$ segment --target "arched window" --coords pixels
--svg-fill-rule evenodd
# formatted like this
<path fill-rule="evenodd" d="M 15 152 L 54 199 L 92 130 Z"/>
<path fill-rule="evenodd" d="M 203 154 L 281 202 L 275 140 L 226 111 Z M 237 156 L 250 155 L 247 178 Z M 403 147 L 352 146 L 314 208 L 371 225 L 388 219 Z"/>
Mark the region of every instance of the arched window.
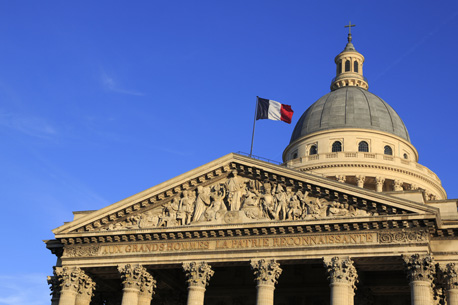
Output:
<path fill-rule="evenodd" d="M 350 71 L 350 61 L 348 60 L 346 60 L 345 65 L 345 72 Z"/>
<path fill-rule="evenodd" d="M 338 67 L 337 75 L 338 74 L 342 73 L 342 63 L 340 60 Z"/>
<path fill-rule="evenodd" d="M 354 61 L 354 72 L 358 73 L 358 62 L 356 61 Z"/>
<path fill-rule="evenodd" d="M 369 152 L 369 146 L 367 142 L 365 141 L 361 141 L 360 143 L 359 141 L 358 150 L 360 152 Z"/>
<path fill-rule="evenodd" d="M 386 145 L 384 148 L 384 154 L 388 155 L 392 155 L 393 154 L 392 149 L 390 146 Z"/>
<path fill-rule="evenodd" d="M 403 156 L 405 158 L 403 159 L 408 159 L 408 156 L 405 152 Z"/>
<path fill-rule="evenodd" d="M 312 145 L 310 148 L 309 154 L 312 155 L 318 154 L 317 153 L 317 147 L 316 145 Z"/>
<path fill-rule="evenodd" d="M 342 146 L 341 142 L 337 141 L 335 141 L 332 145 L 332 152 L 338 152 L 342 151 Z"/>
<path fill-rule="evenodd" d="M 295 151 L 292 156 L 292 159 L 296 159 L 298 157 L 298 153 L 299 152 Z"/>

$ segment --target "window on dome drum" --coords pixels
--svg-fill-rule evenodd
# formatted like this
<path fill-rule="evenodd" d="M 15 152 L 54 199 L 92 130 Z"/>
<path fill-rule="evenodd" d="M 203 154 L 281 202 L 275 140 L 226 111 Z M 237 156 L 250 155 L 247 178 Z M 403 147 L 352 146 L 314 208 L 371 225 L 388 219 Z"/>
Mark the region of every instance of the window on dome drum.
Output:
<path fill-rule="evenodd" d="M 405 152 L 403 156 L 405 158 L 403 159 L 408 159 L 408 156 Z"/>
<path fill-rule="evenodd" d="M 350 71 L 350 61 L 348 60 L 346 60 L 345 65 L 345 72 Z"/>
<path fill-rule="evenodd" d="M 338 69 L 338 74 L 342 73 L 342 62 L 339 62 Z"/>
<path fill-rule="evenodd" d="M 392 149 L 390 146 L 386 145 L 384 148 L 384 154 L 388 155 L 392 155 L 393 154 Z"/>
<path fill-rule="evenodd" d="M 358 72 L 358 64 L 356 60 L 354 63 L 354 72 Z"/>
<path fill-rule="evenodd" d="M 358 151 L 361 152 L 369 152 L 369 146 L 367 142 L 365 141 L 361 141 L 360 143 L 359 141 L 358 147 Z"/>
<path fill-rule="evenodd" d="M 296 159 L 298 156 L 298 152 L 297 151 L 293 153 L 292 158 L 292 159 Z"/>
<path fill-rule="evenodd" d="M 317 153 L 317 147 L 316 145 L 312 145 L 310 148 L 309 154 L 312 155 L 318 154 Z"/>
<path fill-rule="evenodd" d="M 335 141 L 332 145 L 332 152 L 338 152 L 342 151 L 342 146 L 341 142 L 337 141 Z"/>

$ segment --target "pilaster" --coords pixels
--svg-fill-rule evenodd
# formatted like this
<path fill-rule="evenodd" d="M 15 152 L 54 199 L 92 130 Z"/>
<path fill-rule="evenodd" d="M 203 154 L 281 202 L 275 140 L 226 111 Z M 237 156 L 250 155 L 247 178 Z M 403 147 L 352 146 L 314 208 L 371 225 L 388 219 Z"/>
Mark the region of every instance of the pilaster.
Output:
<path fill-rule="evenodd" d="M 410 283 L 411 291 L 411 305 L 425 305 L 432 304 L 433 299 L 432 296 L 432 284 L 434 279 L 435 271 L 435 265 L 433 259 L 431 255 L 425 255 L 416 254 L 412 255 L 403 256 L 407 273 L 407 277 Z"/>
<path fill-rule="evenodd" d="M 187 279 L 188 287 L 188 296 L 187 305 L 203 305 L 206 287 L 209 283 L 211 276 L 213 276 L 214 272 L 209 265 L 205 262 L 193 262 L 189 263 L 184 263 L 183 266 Z"/>
<path fill-rule="evenodd" d="M 337 175 L 336 178 L 338 182 L 345 183 L 346 181 L 346 176 L 344 175 Z"/>
<path fill-rule="evenodd" d="M 255 278 L 257 285 L 257 292 L 256 305 L 274 305 L 274 293 L 275 285 L 278 279 L 282 272 L 279 264 L 273 259 L 269 260 L 261 259 L 259 260 L 251 260 L 251 266 L 254 272 Z"/>
<path fill-rule="evenodd" d="M 331 289 L 331 305 L 353 305 L 356 286 L 357 280 L 357 272 L 352 260 L 348 257 L 340 258 L 342 257 L 334 257 L 330 258 L 323 258 L 324 265 L 327 271 Z"/>
<path fill-rule="evenodd" d="M 393 187 L 394 191 L 403 191 L 403 185 L 402 187 L 403 182 L 400 180 L 394 180 L 393 183 Z"/>

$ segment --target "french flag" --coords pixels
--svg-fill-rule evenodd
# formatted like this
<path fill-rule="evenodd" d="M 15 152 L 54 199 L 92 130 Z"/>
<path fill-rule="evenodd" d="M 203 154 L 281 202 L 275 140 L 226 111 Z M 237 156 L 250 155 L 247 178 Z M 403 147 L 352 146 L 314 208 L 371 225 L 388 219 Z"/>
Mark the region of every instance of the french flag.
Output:
<path fill-rule="evenodd" d="M 282 104 L 276 101 L 266 99 L 257 97 L 257 111 L 256 120 L 263 119 L 267 119 L 274 120 L 283 121 L 289 124 L 291 123 L 292 117 L 294 112 L 289 105 Z"/>

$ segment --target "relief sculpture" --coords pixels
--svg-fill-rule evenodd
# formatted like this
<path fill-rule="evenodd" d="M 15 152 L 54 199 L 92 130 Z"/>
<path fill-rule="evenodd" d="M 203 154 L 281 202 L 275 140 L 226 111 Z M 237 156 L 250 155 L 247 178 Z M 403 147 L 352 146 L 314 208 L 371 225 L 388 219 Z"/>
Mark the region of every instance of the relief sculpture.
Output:
<path fill-rule="evenodd" d="M 328 218 L 365 216 L 370 214 L 364 210 L 355 207 L 349 203 L 326 199 L 311 195 L 308 191 L 297 187 L 287 186 L 269 181 L 262 182 L 241 177 L 234 170 L 226 180 L 205 186 L 200 185 L 195 189 L 183 190 L 168 201 L 142 214 L 127 217 L 123 222 L 111 224 L 104 229 L 111 230 L 183 226 L 197 224 L 218 224 L 244 222 L 277 221 L 287 221 L 310 220 Z"/>

